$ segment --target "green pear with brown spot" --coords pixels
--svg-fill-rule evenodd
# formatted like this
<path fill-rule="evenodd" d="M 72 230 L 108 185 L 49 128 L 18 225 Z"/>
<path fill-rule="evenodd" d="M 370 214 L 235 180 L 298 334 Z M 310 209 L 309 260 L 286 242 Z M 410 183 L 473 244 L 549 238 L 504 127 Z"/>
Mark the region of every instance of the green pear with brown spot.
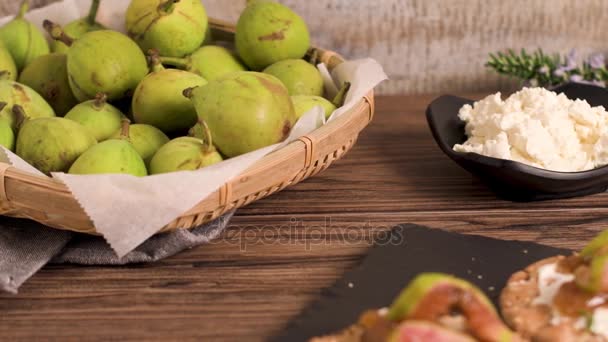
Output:
<path fill-rule="evenodd" d="M 0 28 L 0 40 L 2 40 L 6 49 L 10 52 L 18 70 L 20 71 L 32 61 L 38 57 L 49 53 L 50 51 L 48 43 L 42 32 L 32 23 L 25 19 L 25 15 L 29 9 L 29 0 L 24 0 L 21 5 L 19 12 L 15 18 L 4 26 Z"/>
<path fill-rule="evenodd" d="M 200 0 L 132 0 L 127 10 L 126 17 L 126 25 L 129 36 L 135 40 L 144 52 L 153 49 L 158 50 L 161 55 L 171 57 L 183 57 L 193 52 L 203 44 L 208 28 L 208 20 L 206 11 Z"/>
<path fill-rule="evenodd" d="M 214 144 L 225 156 L 232 157 L 253 151 L 282 141 L 287 138 L 296 120 L 293 105 L 287 90 L 281 81 L 270 75 L 254 72 L 236 72 L 214 81 L 203 87 L 198 87 L 185 92 L 194 104 L 199 118 L 209 126 Z"/>
<path fill-rule="evenodd" d="M 88 149 L 81 155 L 78 158 L 69 169 L 70 174 L 86 175 L 97 174 L 125 174 L 142 177 L 147 175 L 147 171 L 144 161 L 129 140 L 129 124 L 128 120 L 124 120 L 122 133 L 120 138 L 106 140 Z"/>
<path fill-rule="evenodd" d="M 71 109 L 78 104 L 78 100 L 73 95 L 69 84 L 67 68 L 67 55 L 58 53 L 53 53 L 41 56 L 35 59 L 24 68 L 19 77 L 19 82 L 24 84 L 32 88 L 42 96 L 54 110 L 58 116 L 63 116 Z"/>
<path fill-rule="evenodd" d="M 182 95 L 184 89 L 206 85 L 206 80 L 197 74 L 177 69 L 164 69 L 154 52 L 150 58 L 154 71 L 145 77 L 135 90 L 132 102 L 133 117 L 135 122 L 154 126 L 166 133 L 173 133 L 187 130 L 197 122 L 197 114 L 193 104 Z"/>
<path fill-rule="evenodd" d="M 77 158 L 97 142 L 91 133 L 84 127 L 78 123 L 68 119 L 57 117 L 46 118 L 26 119 L 22 125 L 17 137 L 16 148 L 16 153 L 27 162 L 45 174 L 49 174 L 52 172 L 66 172 Z"/>
<path fill-rule="evenodd" d="M 128 37 L 116 31 L 106 30 L 87 32 L 80 39 L 75 40 L 67 35 L 58 25 L 46 20 L 43 25 L 55 40 L 60 40 L 70 47 L 67 53 L 67 64 L 69 83 L 75 97 L 81 102 L 92 99 L 99 93 L 106 94 L 109 101 L 117 100 L 131 96 L 138 84 L 149 73 L 146 57 L 136 44 Z"/>
<path fill-rule="evenodd" d="M 220 154 L 213 147 L 207 149 L 205 143 L 199 139 L 191 137 L 182 137 L 172 140 L 160 148 L 151 160 L 150 165 L 150 174 L 160 174 L 181 171 L 191 171 L 200 169 L 204 167 L 216 164 L 223 160 Z"/>
<path fill-rule="evenodd" d="M 288 90 L 291 96 L 299 95 L 322 96 L 324 91 L 324 81 L 318 69 L 309 63 L 301 59 L 288 59 L 273 64 L 266 68 L 263 72 L 274 76 L 281 80 Z"/>
<path fill-rule="evenodd" d="M 107 102 L 107 97 L 103 94 L 98 94 L 96 99 L 83 102 L 77 105 L 66 114 L 65 118 L 75 121 L 87 128 L 99 142 L 104 141 L 113 136 L 116 131 L 121 129 L 122 121 L 125 117 L 121 111 Z"/>
<path fill-rule="evenodd" d="M 70 22 L 63 28 L 65 33 L 70 37 L 74 39 L 80 39 L 85 33 L 95 31 L 107 29 L 103 25 L 96 21 L 97 14 L 101 1 L 102 0 L 93 0 L 88 13 L 86 17 Z M 70 47 L 61 41 L 55 40 L 51 44 L 52 51 L 58 53 L 67 53 Z"/>
<path fill-rule="evenodd" d="M 7 121 L 16 133 L 18 130 L 18 120 L 14 113 L 13 109 L 15 106 L 19 106 L 23 109 L 24 114 L 27 118 L 54 117 L 55 115 L 53 108 L 45 101 L 45 99 L 34 90 L 27 86 L 17 82 L 5 80 L 0 80 L 0 102 L 6 103 L 3 109 L 0 110 L 0 118 L 7 120 Z"/>
<path fill-rule="evenodd" d="M 149 166 L 151 160 L 154 155 L 159 149 L 171 140 L 160 130 L 154 126 L 143 124 L 131 124 L 129 128 L 129 139 L 133 146 L 143 159 L 147 166 Z M 121 132 L 117 130 L 111 138 L 120 138 Z"/>
<path fill-rule="evenodd" d="M 218 153 L 212 142 L 211 134 L 208 127 L 203 121 L 194 126 L 190 131 L 191 136 L 177 138 L 162 146 L 153 157 L 150 163 L 150 174 L 159 174 L 180 171 L 191 171 L 199 169 L 219 163 L 223 160 L 222 156 Z"/>
<path fill-rule="evenodd" d="M 319 96 L 303 95 L 297 95 L 291 97 L 295 108 L 296 116 L 298 119 L 306 113 L 314 108 L 314 107 L 319 106 L 323 109 L 325 117 L 329 118 L 331 115 L 337 108 L 333 103 L 324 98 Z"/>
<path fill-rule="evenodd" d="M 316 106 L 322 107 L 324 111 L 326 119 L 329 119 L 333 112 L 344 105 L 345 100 L 351 85 L 349 82 L 345 82 L 335 98 L 331 101 L 319 96 L 309 95 L 300 95 L 290 96 L 294 105 L 296 116 L 299 119 L 307 112 Z"/>
<path fill-rule="evenodd" d="M 286 6 L 272 1 L 253 1 L 248 5 L 239 18 L 236 29 L 235 40 L 237 50 L 241 58 L 250 69 L 258 71 L 262 70 L 268 66 L 277 62 L 288 59 L 299 59 L 304 57 L 310 47 L 310 35 L 306 24 L 302 18 Z"/>
<path fill-rule="evenodd" d="M 17 68 L 13 58 L 9 51 L 8 51 L 0 39 L 0 79 L 15 81 L 18 76 Z"/>
<path fill-rule="evenodd" d="M 13 130 L 8 120 L 0 118 L 0 144 L 9 150 L 14 151 L 15 135 Z M 0 102 L 0 111 L 5 108 L 7 104 L 4 102 Z"/>
<path fill-rule="evenodd" d="M 212 81 L 234 72 L 243 71 L 248 70 L 231 51 L 221 46 L 208 45 L 204 46 L 197 50 L 192 54 L 184 58 L 160 57 L 161 62 L 164 64 L 177 67 L 184 70 L 197 74 L 209 81 Z"/>

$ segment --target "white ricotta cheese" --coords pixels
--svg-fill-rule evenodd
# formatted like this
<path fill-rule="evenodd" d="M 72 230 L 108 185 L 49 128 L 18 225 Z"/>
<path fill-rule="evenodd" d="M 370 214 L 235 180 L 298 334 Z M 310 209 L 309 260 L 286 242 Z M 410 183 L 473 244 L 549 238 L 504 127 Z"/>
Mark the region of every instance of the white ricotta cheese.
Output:
<path fill-rule="evenodd" d="M 608 308 L 599 308 L 594 311 L 592 321 L 591 330 L 594 334 L 602 336 L 608 338 Z"/>
<path fill-rule="evenodd" d="M 605 303 L 605 299 L 604 298 L 599 296 L 596 296 L 587 301 L 587 306 L 589 307 L 593 307 L 601 305 Z"/>
<path fill-rule="evenodd" d="M 574 280 L 574 275 L 557 272 L 557 264 L 555 263 L 540 266 L 538 273 L 538 289 L 539 295 L 532 302 L 536 305 L 543 304 L 551 306 L 554 298 L 561 286 L 566 283 L 570 282 Z"/>
<path fill-rule="evenodd" d="M 492 157 L 517 161 L 537 167 L 555 171 L 572 172 L 587 170 L 608 164 L 608 113 L 602 106 L 592 107 L 584 100 L 570 100 L 564 95 L 541 88 L 525 88 L 502 101 L 500 92 L 470 105 L 464 105 L 459 112 L 459 118 L 465 122 L 468 139 L 464 144 L 456 144 L 453 149 L 458 152 L 472 152 Z"/>

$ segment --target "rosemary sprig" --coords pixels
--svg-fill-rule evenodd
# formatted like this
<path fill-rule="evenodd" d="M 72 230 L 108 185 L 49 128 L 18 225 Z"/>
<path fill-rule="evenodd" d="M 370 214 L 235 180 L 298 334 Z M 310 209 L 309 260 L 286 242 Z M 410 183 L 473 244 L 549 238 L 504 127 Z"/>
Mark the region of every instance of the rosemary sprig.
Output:
<path fill-rule="evenodd" d="M 486 65 L 501 74 L 516 77 L 533 86 L 553 86 L 569 82 L 587 83 L 604 86 L 608 79 L 608 72 L 602 55 L 592 55 L 584 62 L 579 66 L 576 62 L 576 54 L 574 50 L 568 55 L 563 57 L 558 54 L 548 55 L 539 49 L 532 53 L 528 53 L 524 48 L 518 53 L 512 50 L 490 54 L 489 59 Z"/>

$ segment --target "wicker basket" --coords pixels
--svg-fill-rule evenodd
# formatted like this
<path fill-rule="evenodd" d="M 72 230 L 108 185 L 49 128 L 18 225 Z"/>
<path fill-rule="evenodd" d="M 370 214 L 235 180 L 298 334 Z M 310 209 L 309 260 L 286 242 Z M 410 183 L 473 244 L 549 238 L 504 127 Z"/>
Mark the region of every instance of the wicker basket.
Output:
<path fill-rule="evenodd" d="M 359 133 L 372 120 L 374 112 L 374 100 L 373 93 L 369 93 L 352 110 L 309 134 L 266 156 L 240 176 L 225 184 L 207 198 L 166 226 L 161 231 L 192 228 L 215 219 L 225 213 L 270 195 L 314 175 L 327 168 L 334 162 L 346 154 L 355 143 Z M 54 228 L 98 235 L 92 222 L 65 185 L 56 179 L 38 176 L 21 171 L 7 164 L 0 163 L 0 215 L 31 219 Z M 215 20 L 210 20 L 214 36 L 218 40 L 233 41 L 234 26 Z M 319 49 L 314 49 L 319 59 L 331 69 L 344 61 L 336 53 Z"/>

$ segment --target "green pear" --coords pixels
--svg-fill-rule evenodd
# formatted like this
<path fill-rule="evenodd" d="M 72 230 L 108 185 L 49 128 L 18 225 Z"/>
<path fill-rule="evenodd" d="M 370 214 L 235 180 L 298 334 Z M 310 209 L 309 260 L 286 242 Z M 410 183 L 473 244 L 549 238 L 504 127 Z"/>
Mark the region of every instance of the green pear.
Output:
<path fill-rule="evenodd" d="M 48 54 L 50 51 L 49 46 L 42 32 L 33 24 L 25 19 L 24 16 L 29 8 L 29 0 L 24 0 L 16 17 L 11 21 L 0 28 L 0 38 L 12 56 L 18 70 L 20 71 L 27 65 L 36 58 L 42 55 Z"/>
<path fill-rule="evenodd" d="M 155 56 L 151 57 L 154 71 L 144 78 L 135 91 L 132 102 L 133 117 L 135 122 L 154 126 L 167 133 L 185 131 L 194 125 L 197 121 L 197 115 L 193 103 L 182 95 L 184 89 L 206 85 L 207 81 L 200 76 L 186 71 L 174 69 L 164 69 Z"/>
<path fill-rule="evenodd" d="M 211 133 L 208 126 L 203 122 L 198 122 L 189 132 L 190 137 L 181 137 L 173 140 L 161 147 L 151 160 L 150 165 L 150 174 L 157 174 L 168 173 L 178 171 L 195 170 L 221 162 L 223 158 L 217 151 L 213 145 Z"/>
<path fill-rule="evenodd" d="M 324 81 L 318 69 L 309 63 L 301 59 L 288 59 L 272 64 L 264 70 L 264 73 L 270 74 L 280 79 L 287 88 L 291 96 L 299 95 L 322 96 L 324 91 Z"/>
<path fill-rule="evenodd" d="M 105 94 L 98 94 L 95 100 L 86 101 L 77 105 L 66 114 L 65 118 L 75 121 L 87 128 L 99 142 L 104 141 L 112 137 L 117 130 L 120 130 L 124 116 L 122 112 L 112 105 L 108 103 Z"/>
<path fill-rule="evenodd" d="M 317 96 L 305 95 L 296 95 L 291 97 L 294 105 L 296 116 L 299 120 L 305 113 L 309 111 L 316 106 L 320 106 L 323 108 L 326 118 L 329 118 L 331 115 L 337 108 L 333 103 L 329 101 L 322 97 Z"/>
<path fill-rule="evenodd" d="M 157 174 L 181 171 L 191 171 L 200 169 L 204 167 L 219 163 L 223 160 L 222 156 L 218 153 L 214 146 L 209 128 L 204 122 L 200 122 L 190 129 L 190 137 L 183 137 L 172 140 L 158 150 L 150 162 L 150 174 Z"/>
<path fill-rule="evenodd" d="M 298 119 L 315 106 L 321 106 L 324 110 L 326 119 L 328 119 L 336 109 L 343 106 L 348 92 L 350 88 L 351 84 L 347 81 L 342 87 L 332 102 L 320 96 L 300 95 L 291 96 L 292 101 L 295 109 L 296 115 Z"/>
<path fill-rule="evenodd" d="M 0 79 L 15 81 L 18 75 L 17 68 L 12 56 L 8 50 L 4 45 L 0 39 Z"/>
<path fill-rule="evenodd" d="M 84 152 L 73 164 L 69 170 L 70 174 L 88 175 L 91 174 L 127 174 L 139 177 L 147 176 L 147 170 L 144 161 L 129 140 L 129 122 L 125 119 L 121 137 L 117 139 L 110 139 L 93 146 Z"/>
<path fill-rule="evenodd" d="M 0 80 L 0 102 L 4 102 L 7 104 L 0 112 L 0 118 L 6 119 L 16 133 L 18 129 L 17 125 L 18 121 L 14 113 L 13 108 L 15 105 L 19 106 L 23 109 L 24 114 L 27 118 L 50 117 L 55 117 L 54 109 L 45 101 L 43 97 L 34 90 L 27 86 L 16 82 L 4 80 Z"/>
<path fill-rule="evenodd" d="M 241 14 L 237 24 L 235 38 L 236 47 L 240 57 L 250 69 L 259 71 L 274 63 L 288 59 L 299 59 L 304 57 L 310 47 L 310 36 L 307 26 L 303 19 L 286 6 L 275 2 L 267 1 L 252 1 Z"/>
<path fill-rule="evenodd" d="M 161 147 L 153 157 L 150 163 L 150 174 L 158 174 L 174 172 L 178 171 L 195 170 L 221 162 L 223 159 L 213 146 L 209 147 L 203 140 L 191 137 L 181 137 L 173 140 Z"/>
<path fill-rule="evenodd" d="M 14 151 L 15 135 L 13 130 L 8 120 L 0 118 L 0 144 L 9 150 Z M 0 110 L 4 109 L 7 104 L 4 102 L 0 102 Z"/>
<path fill-rule="evenodd" d="M 60 40 L 70 47 L 67 53 L 67 67 L 70 86 L 75 97 L 81 102 L 95 98 L 98 93 L 106 94 L 109 101 L 117 100 L 130 96 L 139 83 L 148 73 L 148 69 L 146 57 L 136 44 L 126 36 L 116 31 L 104 30 L 94 31 L 85 33 L 81 38 L 75 40 L 67 35 L 58 25 L 46 20 L 43 25 L 55 40 Z"/>
<path fill-rule="evenodd" d="M 200 0 L 132 0 L 127 10 L 126 17 L 126 25 L 129 36 L 135 40 L 144 52 L 155 48 L 162 56 L 177 57 L 183 57 L 193 52 L 201 46 L 205 38 L 208 26 L 208 20 L 206 11 Z"/>
<path fill-rule="evenodd" d="M 26 119 L 22 125 L 18 134 L 16 144 L 16 153 L 27 162 L 42 172 L 49 174 L 52 172 L 63 172 L 67 171 L 75 160 L 84 152 L 97 143 L 95 139 L 86 128 L 74 121 L 58 117 Z"/>
<path fill-rule="evenodd" d="M 81 38 L 84 34 L 88 32 L 107 29 L 104 26 L 96 21 L 97 14 L 101 0 L 92 0 L 91 6 L 88 15 L 85 17 L 68 23 L 64 28 L 64 32 L 71 38 L 76 39 Z M 53 51 L 57 53 L 62 53 L 66 54 L 69 48 L 64 42 L 55 40 L 51 45 Z"/>
<path fill-rule="evenodd" d="M 162 57 L 160 59 L 163 64 L 174 66 L 179 68 L 199 75 L 209 81 L 215 80 L 230 73 L 247 70 L 234 54 L 224 47 L 209 45 L 202 47 L 189 56 L 184 58 Z"/>
<path fill-rule="evenodd" d="M 282 141 L 287 138 L 296 120 L 294 108 L 286 88 L 280 81 L 273 76 L 255 72 L 236 72 L 214 81 L 203 87 L 199 87 L 185 91 L 185 95 L 191 98 L 200 119 L 209 126 L 214 144 L 225 156 L 232 157 L 256 150 Z"/>
<path fill-rule="evenodd" d="M 53 53 L 41 56 L 35 59 L 23 69 L 19 77 L 19 82 L 32 88 L 42 96 L 54 110 L 57 116 L 63 116 L 73 107 L 78 103 L 72 92 L 69 84 L 67 68 L 67 58 L 66 54 Z"/>
<path fill-rule="evenodd" d="M 149 166 L 151 160 L 155 153 L 164 145 L 169 142 L 170 139 L 159 129 L 153 126 L 144 124 L 131 124 L 129 130 L 129 139 L 133 146 L 143 159 L 147 166 Z M 121 133 L 122 132 L 118 131 L 111 138 L 119 138 Z"/>

